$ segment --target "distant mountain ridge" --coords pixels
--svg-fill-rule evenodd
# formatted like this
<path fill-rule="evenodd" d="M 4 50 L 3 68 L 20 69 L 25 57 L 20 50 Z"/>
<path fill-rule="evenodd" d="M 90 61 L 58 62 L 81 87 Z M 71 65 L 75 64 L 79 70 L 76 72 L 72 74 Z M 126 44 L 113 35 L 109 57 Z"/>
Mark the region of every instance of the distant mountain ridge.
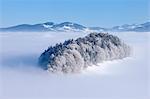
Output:
<path fill-rule="evenodd" d="M 130 25 L 126 24 L 119 26 L 115 26 L 111 28 L 95 27 L 87 27 L 76 23 L 70 22 L 65 22 L 57 24 L 52 22 L 47 22 L 45 23 L 36 24 L 32 25 L 28 24 L 23 24 L 15 26 L 4 28 L 0 28 L 0 31 L 7 32 L 45 32 L 52 31 L 71 32 L 69 31 L 78 32 L 106 32 L 110 31 L 121 32 L 129 31 L 142 32 L 150 32 L 150 22 L 148 22 L 141 24 L 132 24 Z"/>
<path fill-rule="evenodd" d="M 19 32 L 17 31 L 26 32 L 39 32 L 54 31 L 85 31 L 87 28 L 79 24 L 74 23 L 70 22 L 65 22 L 58 24 L 56 24 L 52 22 L 48 22 L 44 23 L 36 24 L 32 25 L 28 24 L 23 24 L 19 25 L 6 28 L 0 28 L 0 31 L 8 31 Z"/>
<path fill-rule="evenodd" d="M 130 24 L 132 25 L 125 24 L 121 26 L 116 26 L 111 29 L 111 31 L 129 31 L 142 32 L 150 32 L 150 22 L 145 22 L 147 23 L 139 24 Z"/>

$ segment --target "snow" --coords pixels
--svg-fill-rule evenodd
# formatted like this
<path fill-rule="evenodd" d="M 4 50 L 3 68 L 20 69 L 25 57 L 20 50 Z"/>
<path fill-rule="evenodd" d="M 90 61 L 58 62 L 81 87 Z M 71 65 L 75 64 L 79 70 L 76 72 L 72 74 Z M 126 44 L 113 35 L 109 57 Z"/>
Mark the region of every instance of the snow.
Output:
<path fill-rule="evenodd" d="M 51 74 L 43 70 L 37 66 L 37 59 L 44 49 L 47 49 L 48 46 L 56 44 L 56 43 L 65 41 L 65 39 L 82 37 L 88 34 L 84 33 L 77 33 L 79 32 L 72 33 L 58 32 L 60 33 L 55 32 L 35 33 L 22 33 L 18 32 L 16 33 L 0 33 L 0 59 L 1 57 L 0 66 L 0 99 L 67 99 L 80 98 L 85 99 L 83 98 L 90 99 L 149 99 L 150 95 L 149 74 L 150 70 L 149 66 L 150 66 L 149 62 L 150 54 L 149 52 L 150 48 L 150 33 L 146 32 L 131 32 L 111 33 L 116 35 L 123 40 L 128 44 L 133 47 L 133 53 L 131 57 L 126 58 L 122 60 L 118 60 L 99 63 L 100 67 L 96 66 L 91 66 L 86 70 L 79 74 L 68 75 L 56 74 Z"/>
<path fill-rule="evenodd" d="M 72 28 L 68 26 L 65 26 L 62 28 L 70 30 L 71 28 L 72 30 Z"/>
<path fill-rule="evenodd" d="M 48 28 L 48 29 L 52 27 L 52 25 L 47 25 L 43 24 L 43 27 Z"/>

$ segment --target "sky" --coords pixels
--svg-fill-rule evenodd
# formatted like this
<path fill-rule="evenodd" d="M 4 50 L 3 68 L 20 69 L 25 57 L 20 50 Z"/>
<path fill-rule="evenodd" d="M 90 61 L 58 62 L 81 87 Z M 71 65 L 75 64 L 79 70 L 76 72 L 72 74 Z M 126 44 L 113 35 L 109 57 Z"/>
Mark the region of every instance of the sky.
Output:
<path fill-rule="evenodd" d="M 69 21 L 69 22 L 73 22 L 81 24 L 85 26 L 91 26 L 110 27 L 125 24 L 140 23 L 147 22 L 145 21 L 150 20 L 150 13 L 149 15 L 150 9 L 150 4 L 149 0 L 0 0 L 0 27 L 6 27 L 21 24 L 33 24 L 47 22 L 52 22 L 59 23 Z"/>

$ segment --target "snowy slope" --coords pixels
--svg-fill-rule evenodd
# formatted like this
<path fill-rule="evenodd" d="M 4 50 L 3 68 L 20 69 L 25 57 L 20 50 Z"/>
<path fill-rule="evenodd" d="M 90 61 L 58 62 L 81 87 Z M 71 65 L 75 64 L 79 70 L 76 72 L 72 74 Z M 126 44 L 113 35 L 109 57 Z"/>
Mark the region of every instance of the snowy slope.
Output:
<path fill-rule="evenodd" d="M 150 23 L 149 21 L 141 24 L 132 24 L 130 25 L 126 24 L 119 26 L 115 26 L 111 28 L 95 27 L 90 27 L 78 24 L 78 23 L 69 22 L 65 22 L 57 24 L 52 22 L 41 23 L 32 25 L 27 24 L 23 24 L 15 26 L 4 28 L 0 28 L 0 31 L 5 32 L 46 32 L 50 31 L 61 32 L 111 32 L 109 31 L 120 32 L 130 31 L 139 32 L 150 32 Z"/>
<path fill-rule="evenodd" d="M 52 75 L 44 71 L 36 65 L 37 59 L 42 51 L 47 48 L 47 46 L 56 44 L 70 38 L 75 38 L 82 37 L 88 34 L 84 33 L 63 33 L 65 32 L 58 33 L 54 32 L 44 33 L 22 33 L 19 32 L 15 33 L 0 33 L 0 59 L 1 57 L 0 66 L 0 99 L 74 99 L 119 99 L 149 99 L 150 92 L 149 88 L 149 67 L 148 69 L 149 64 L 148 62 L 150 57 L 148 53 L 150 49 L 150 43 L 149 39 L 150 37 L 150 33 L 146 32 L 139 33 L 133 32 L 127 32 L 117 33 L 113 34 L 116 35 L 123 40 L 128 44 L 133 47 L 133 55 L 129 58 L 121 60 L 105 62 L 100 64 L 99 63 L 100 67 L 94 66 L 88 68 L 80 74 L 74 75 Z"/>
<path fill-rule="evenodd" d="M 0 28 L 0 31 L 7 32 L 41 32 L 54 31 L 58 31 L 60 32 L 65 31 L 63 32 L 72 31 L 84 31 L 86 28 L 87 30 L 87 28 L 79 24 L 74 23 L 70 22 L 65 22 L 58 24 L 51 22 L 45 22 L 47 23 L 33 24 L 35 25 L 24 24 L 10 27 L 6 28 Z"/>
<path fill-rule="evenodd" d="M 150 31 L 150 22 L 145 22 L 147 23 L 139 24 L 130 24 L 132 25 L 125 24 L 121 26 L 116 26 L 109 30 L 114 31 L 120 31 L 120 32 L 124 31 L 128 31 L 141 32 L 145 32 Z"/>

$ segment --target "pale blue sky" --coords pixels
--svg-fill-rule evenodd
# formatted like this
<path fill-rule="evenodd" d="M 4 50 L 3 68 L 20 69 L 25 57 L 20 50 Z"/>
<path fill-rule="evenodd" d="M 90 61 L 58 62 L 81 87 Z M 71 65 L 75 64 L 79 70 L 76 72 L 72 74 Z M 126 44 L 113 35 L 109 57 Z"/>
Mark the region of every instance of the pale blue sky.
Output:
<path fill-rule="evenodd" d="M 128 24 L 137 23 L 141 23 L 145 22 L 149 20 L 150 14 L 148 14 L 150 0 L 0 0 L 1 5 L 0 10 L 0 27 L 4 27 L 25 23 L 30 24 L 41 23 L 45 22 L 50 21 L 58 23 L 62 22 L 67 21 L 75 22 L 86 26 L 92 26 L 111 27 L 117 25 L 121 25 L 126 23 Z"/>

